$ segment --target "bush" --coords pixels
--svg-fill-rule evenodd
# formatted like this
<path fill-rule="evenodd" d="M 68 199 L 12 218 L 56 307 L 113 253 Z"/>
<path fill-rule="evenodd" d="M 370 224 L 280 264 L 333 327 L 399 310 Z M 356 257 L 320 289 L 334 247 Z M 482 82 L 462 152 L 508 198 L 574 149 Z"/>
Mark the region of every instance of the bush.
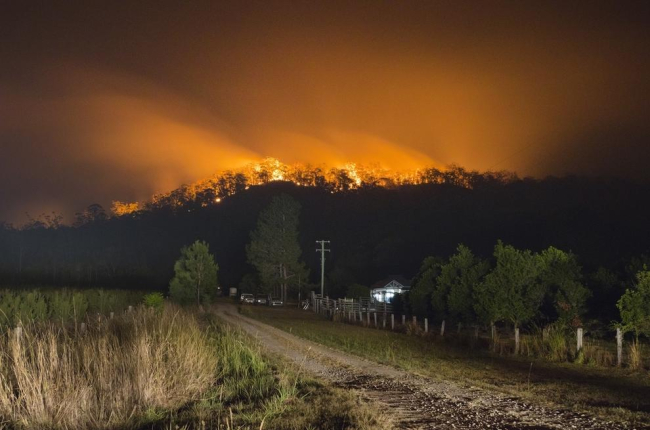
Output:
<path fill-rule="evenodd" d="M 162 310 L 164 306 L 164 297 L 161 293 L 158 292 L 154 293 L 146 294 L 143 299 L 145 306 L 152 308 L 158 311 Z"/>
<path fill-rule="evenodd" d="M 352 298 L 356 299 L 361 298 L 370 298 L 370 288 L 366 286 L 360 284 L 354 283 L 349 286 L 346 292 L 346 298 Z"/>
<path fill-rule="evenodd" d="M 19 321 L 26 323 L 33 321 L 42 321 L 50 319 L 61 321 L 83 318 L 87 313 L 98 313 L 106 315 L 110 312 L 115 312 L 126 309 L 130 305 L 134 305 L 142 301 L 143 293 L 134 291 L 92 289 L 88 290 L 79 290 L 60 289 L 56 290 L 6 290 L 0 291 L 0 325 L 15 326 Z"/>

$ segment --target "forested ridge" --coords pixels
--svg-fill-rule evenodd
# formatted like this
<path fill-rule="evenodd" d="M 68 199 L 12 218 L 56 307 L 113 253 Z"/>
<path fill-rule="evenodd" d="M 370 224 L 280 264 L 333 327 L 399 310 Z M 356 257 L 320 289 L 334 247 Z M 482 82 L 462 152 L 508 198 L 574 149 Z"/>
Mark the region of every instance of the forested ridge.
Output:
<path fill-rule="evenodd" d="M 326 185 L 300 186 L 294 182 L 272 181 L 259 185 L 251 185 L 223 198 L 218 204 L 202 205 L 193 200 L 167 205 L 161 204 L 120 216 L 97 215 L 98 207 L 91 208 L 84 221 L 72 226 L 61 225 L 56 218 L 41 219 L 18 229 L 4 223 L 0 229 L 0 283 L 10 286 L 35 284 L 167 289 L 180 248 L 198 239 L 207 241 L 219 265 L 219 280 L 222 287 L 237 286 L 245 274 L 255 272 L 247 262 L 245 249 L 260 213 L 277 194 L 286 193 L 300 202 L 299 234 L 303 259 L 311 273 L 310 280 L 315 282 L 319 275 L 319 256 L 315 251 L 315 239 L 330 239 L 332 252 L 327 255 L 327 288 L 332 297 L 343 293 L 351 283 L 370 284 L 389 275 L 401 274 L 409 278 L 416 274 L 424 258 L 430 256 L 449 257 L 461 242 L 483 258 L 490 258 L 496 240 L 535 251 L 551 246 L 575 253 L 586 272 L 595 272 L 600 266 L 609 269 L 622 281 L 636 273 L 629 265 L 642 265 L 650 246 L 650 186 L 618 180 L 571 177 L 551 178 L 540 180 L 511 178 L 506 181 L 476 181 L 472 187 L 451 183 L 427 183 L 384 186 L 363 185 L 337 191 Z"/>

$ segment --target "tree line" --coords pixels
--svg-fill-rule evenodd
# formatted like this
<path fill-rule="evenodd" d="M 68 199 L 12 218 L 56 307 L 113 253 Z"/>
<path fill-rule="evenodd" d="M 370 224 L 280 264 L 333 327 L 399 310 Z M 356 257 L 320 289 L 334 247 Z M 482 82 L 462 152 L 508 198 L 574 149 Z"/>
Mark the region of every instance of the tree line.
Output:
<path fill-rule="evenodd" d="M 587 300 L 587 317 L 609 321 L 619 316 L 615 304 L 624 289 L 621 285 L 630 285 L 649 251 L 650 229 L 646 214 L 650 212 L 650 201 L 641 197 L 650 193 L 650 186 L 613 180 L 567 177 L 538 180 L 522 179 L 502 182 L 474 181 L 472 188 L 453 183 L 406 184 L 393 187 L 362 187 L 333 193 L 327 188 L 300 186 L 292 182 L 277 181 L 251 187 L 226 198 L 221 203 L 203 207 L 195 204 L 163 206 L 122 216 L 112 216 L 96 206 L 81 211 L 76 225 L 64 225 L 56 214 L 39 217 L 20 227 L 0 224 L 0 284 L 7 286 L 42 284 L 63 286 L 155 289 L 166 290 L 180 249 L 198 239 L 206 241 L 220 266 L 219 282 L 225 288 L 247 285 L 251 288 L 265 284 L 250 254 L 251 232 L 257 230 L 260 215 L 278 194 L 287 194 L 299 204 L 297 238 L 301 251 L 302 268 L 286 266 L 286 288 L 290 296 L 315 288 L 320 276 L 320 259 L 314 248 L 314 240 L 330 239 L 332 248 L 326 264 L 326 295 L 341 297 L 352 284 L 370 285 L 386 276 L 400 274 L 409 278 L 418 273 L 420 264 L 426 256 L 449 256 L 461 241 L 478 256 L 491 256 L 497 238 L 519 249 L 542 250 L 550 245 L 574 252 L 584 270 L 583 283 L 592 294 Z M 269 266 L 263 273 L 274 275 L 276 269 Z"/>
<path fill-rule="evenodd" d="M 448 321 L 468 325 L 504 323 L 516 328 L 533 324 L 539 326 L 553 324 L 561 328 L 576 328 L 584 326 L 588 323 L 617 324 L 625 330 L 635 332 L 637 340 L 640 334 L 650 335 L 650 272 L 647 264 L 650 258 L 637 259 L 628 269 L 636 272 L 634 278 L 628 282 L 619 282 L 614 274 L 601 268 L 597 272 L 585 277 L 576 255 L 551 246 L 539 252 L 518 249 L 499 240 L 494 248 L 491 261 L 476 256 L 469 247 L 461 244 L 448 259 L 429 257 L 425 258 L 409 292 L 397 300 L 397 305 L 404 311 L 436 321 Z M 599 286 L 601 290 L 589 288 L 586 282 Z M 600 321 L 587 321 L 589 317 L 600 317 Z M 588 314 L 589 306 L 593 306 L 592 313 Z M 619 316 L 610 311 L 615 308 Z M 596 301 L 589 301 L 596 296 Z"/>

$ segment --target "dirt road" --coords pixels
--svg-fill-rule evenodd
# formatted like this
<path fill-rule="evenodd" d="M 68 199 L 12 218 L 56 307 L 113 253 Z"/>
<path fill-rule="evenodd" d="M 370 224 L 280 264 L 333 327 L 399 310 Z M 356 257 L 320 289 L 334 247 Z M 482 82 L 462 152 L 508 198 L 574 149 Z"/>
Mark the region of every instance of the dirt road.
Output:
<path fill-rule="evenodd" d="M 239 314 L 235 305 L 219 304 L 216 311 L 219 317 L 256 337 L 267 350 L 292 361 L 313 375 L 329 381 L 340 387 L 356 390 L 363 399 L 376 403 L 393 418 L 396 428 L 405 429 L 583 429 L 621 429 L 630 428 L 567 410 L 554 409 L 528 403 L 522 400 L 475 387 L 463 387 L 451 381 L 441 381 L 414 375 L 404 371 L 373 362 L 308 341 Z"/>

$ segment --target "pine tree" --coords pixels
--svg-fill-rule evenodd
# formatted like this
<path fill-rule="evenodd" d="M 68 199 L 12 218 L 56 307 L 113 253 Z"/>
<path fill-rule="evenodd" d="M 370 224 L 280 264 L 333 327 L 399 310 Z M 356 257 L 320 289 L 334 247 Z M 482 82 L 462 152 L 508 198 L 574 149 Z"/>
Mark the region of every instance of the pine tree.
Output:
<path fill-rule="evenodd" d="M 251 241 L 247 248 L 248 261 L 256 268 L 263 286 L 267 291 L 279 288 L 281 299 L 286 302 L 289 286 L 297 284 L 298 278 L 307 279 L 307 270 L 300 260 L 301 250 L 298 241 L 298 229 L 300 209 L 300 204 L 288 195 L 283 194 L 275 197 L 267 208 L 260 213 L 256 228 L 251 234 Z"/>
<path fill-rule="evenodd" d="M 197 241 L 190 246 L 182 248 L 181 252 L 181 256 L 174 266 L 175 275 L 170 284 L 170 296 L 176 301 L 182 304 L 190 304 L 195 298 L 198 305 L 209 302 L 214 296 L 217 289 L 217 273 L 218 267 L 213 257 L 209 252 L 209 245 L 205 242 Z"/>

